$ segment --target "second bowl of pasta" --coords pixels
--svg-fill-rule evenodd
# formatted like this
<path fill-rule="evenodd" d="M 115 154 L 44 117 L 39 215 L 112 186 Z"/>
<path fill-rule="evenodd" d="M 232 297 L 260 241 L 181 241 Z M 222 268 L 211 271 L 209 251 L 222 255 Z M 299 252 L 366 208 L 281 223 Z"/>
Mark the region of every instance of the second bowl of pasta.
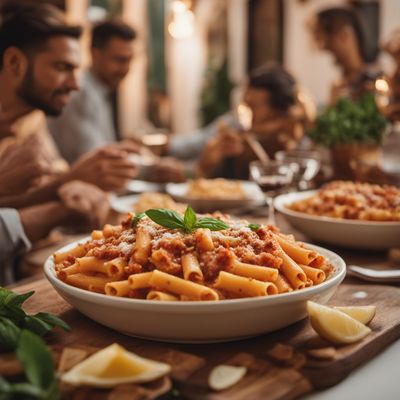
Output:
<path fill-rule="evenodd" d="M 392 186 L 381 186 L 364 183 L 358 183 L 337 181 L 329 183 L 319 190 L 315 191 L 296 192 L 281 195 L 276 198 L 274 203 L 275 207 L 287 220 L 292 226 L 312 239 L 329 244 L 349 248 L 371 250 L 384 250 L 400 245 L 400 190 Z"/>

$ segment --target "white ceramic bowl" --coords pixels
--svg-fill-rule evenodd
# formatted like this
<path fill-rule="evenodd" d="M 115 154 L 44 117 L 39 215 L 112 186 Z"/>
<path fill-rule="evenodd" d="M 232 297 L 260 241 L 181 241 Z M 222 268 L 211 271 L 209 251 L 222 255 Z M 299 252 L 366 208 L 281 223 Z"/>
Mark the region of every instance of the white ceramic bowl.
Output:
<path fill-rule="evenodd" d="M 291 225 L 309 237 L 317 241 L 348 248 L 372 250 L 381 250 L 400 245 L 400 222 L 359 221 L 312 215 L 291 210 L 287 206 L 296 201 L 305 199 L 313 195 L 318 191 L 307 191 L 286 194 L 278 196 L 274 201 L 274 205 L 277 210 L 282 213 Z"/>
<path fill-rule="evenodd" d="M 325 282 L 316 286 L 285 294 L 263 297 L 227 300 L 216 302 L 164 302 L 113 297 L 87 291 L 68 285 L 56 277 L 53 260 L 50 256 L 45 263 L 44 269 L 45 275 L 57 291 L 64 299 L 78 310 L 90 318 L 106 326 L 128 335 L 155 340 L 175 342 L 200 343 L 230 341 L 257 335 L 280 329 L 306 317 L 306 300 L 312 300 L 322 303 L 327 302 L 345 276 L 346 268 L 344 261 L 336 254 L 328 250 L 316 246 L 306 245 L 310 248 L 314 249 L 326 257 L 334 267 L 334 271 Z M 66 250 L 76 245 L 76 243 L 64 247 L 61 251 Z"/>
<path fill-rule="evenodd" d="M 208 198 L 210 199 L 188 197 L 187 195 L 189 184 L 187 183 L 168 183 L 166 186 L 166 192 L 177 201 L 189 204 L 195 210 L 199 212 L 210 212 L 218 210 L 226 210 L 236 208 L 248 207 L 261 205 L 266 200 L 262 192 L 256 183 L 249 181 L 240 181 L 246 196 L 246 199 L 231 199 L 227 198 L 221 199 L 216 199 Z"/>

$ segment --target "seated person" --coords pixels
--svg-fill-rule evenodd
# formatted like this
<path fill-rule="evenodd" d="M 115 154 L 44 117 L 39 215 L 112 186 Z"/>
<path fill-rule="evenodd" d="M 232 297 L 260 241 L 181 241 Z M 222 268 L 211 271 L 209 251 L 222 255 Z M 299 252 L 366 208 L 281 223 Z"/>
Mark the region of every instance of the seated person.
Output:
<path fill-rule="evenodd" d="M 31 249 L 31 244 L 47 236 L 52 229 L 59 226 L 73 225 L 88 230 L 102 227 L 108 214 L 109 208 L 106 194 L 93 185 L 77 181 L 72 181 L 60 187 L 58 191 L 59 200 L 19 209 L 7 208 L 0 208 L 0 285 L 11 284 L 15 279 L 15 270 L 19 257 Z"/>
<path fill-rule="evenodd" d="M 55 7 L 46 4 L 15 5 L 11 4 L 2 11 L 3 20 L 0 29 L 0 101 L 2 107 L 0 111 L 0 125 L 2 129 L 0 146 L 2 154 L 6 154 L 8 147 L 14 144 L 19 145 L 31 135 L 36 135 L 46 142 L 46 134 L 43 128 L 43 112 L 49 115 L 59 115 L 68 101 L 70 93 L 78 88 L 75 75 L 75 71 L 79 64 L 79 44 L 80 28 L 66 25 L 62 15 Z M 51 176 L 46 182 L 28 191 L 0 196 L 0 207 L 20 208 L 58 199 L 58 188 L 66 182 L 79 179 L 95 185 L 104 190 L 122 189 L 126 182 L 136 176 L 137 168 L 128 158 L 129 148 L 117 146 L 99 149 L 81 158 L 66 171 L 55 174 L 54 165 L 57 158 L 49 146 L 43 144 L 40 152 L 32 155 L 50 162 Z M 31 118 L 29 123 L 20 124 L 22 118 Z"/>
<path fill-rule="evenodd" d="M 133 43 L 136 37 L 136 33 L 133 28 L 121 21 L 113 20 L 108 20 L 97 24 L 92 28 L 91 55 L 91 65 L 84 73 L 79 90 L 72 94 L 69 102 L 60 116 L 48 118 L 48 127 L 61 154 L 66 160 L 72 163 L 85 153 L 106 145 L 117 143 L 122 138 L 118 128 L 115 105 L 117 89 L 129 71 L 133 55 Z M 158 181 L 181 181 L 185 179 L 183 169 L 180 163 L 158 158 L 151 170 L 142 170 L 139 178 Z M 138 152 L 144 152 L 143 147 L 136 143 Z M 128 140 L 121 141 L 124 145 Z"/>
<path fill-rule="evenodd" d="M 43 150 L 39 137 L 35 135 L 31 135 L 28 139 L 21 143 L 14 143 L 6 148 L 0 158 L 0 164 L 2 168 L 0 172 L 0 197 L 24 194 L 23 193 L 38 185 L 41 179 L 51 173 L 51 161 L 47 159 L 47 155 Z"/>
<path fill-rule="evenodd" d="M 256 70 L 250 74 L 248 85 L 243 99 L 252 112 L 252 126 L 250 130 L 272 159 L 277 150 L 287 150 L 295 148 L 304 135 L 304 129 L 309 120 L 305 106 L 299 99 L 295 79 L 281 67 L 276 65 L 267 65 Z M 237 124 L 235 125 L 222 122 L 218 127 L 215 136 L 210 138 L 203 151 L 198 166 L 198 175 L 209 177 L 221 176 L 229 178 L 248 179 L 248 163 L 257 158 L 246 142 Z"/>
<path fill-rule="evenodd" d="M 378 79 L 386 79 L 383 75 L 382 71 L 371 68 L 368 64 L 375 61 L 377 54 L 367 50 L 367 36 L 359 16 L 353 9 L 344 7 L 324 9 L 318 13 L 313 24 L 314 37 L 319 47 L 333 55 L 336 64 L 341 70 L 341 75 L 340 80 L 334 83 L 331 90 L 331 104 L 335 104 L 339 98 L 345 96 L 354 99 L 358 99 L 364 94 L 370 92 L 376 93 L 376 86 L 375 84 Z M 387 104 L 388 93 L 379 93 L 380 96 L 379 101 Z M 386 95 L 386 99 L 381 97 Z"/>
<path fill-rule="evenodd" d="M 104 21 L 94 26 L 92 30 L 91 53 L 91 65 L 83 74 L 80 84 L 79 90 L 72 94 L 70 100 L 64 109 L 62 115 L 48 118 L 48 127 L 61 154 L 70 164 L 87 152 L 99 147 L 116 142 L 121 138 L 116 126 L 114 103 L 116 92 L 122 81 L 128 74 L 133 56 L 133 43 L 136 37 L 136 32 L 128 25 L 119 21 Z"/>
<path fill-rule="evenodd" d="M 392 75 L 389 80 L 390 92 L 390 102 L 388 106 L 385 110 L 385 113 L 391 121 L 400 121 L 400 30 L 396 30 L 391 36 L 387 43 L 384 46 L 384 48 L 388 54 L 390 54 L 393 59 L 395 63 L 395 69 Z"/>
<path fill-rule="evenodd" d="M 107 195 L 94 185 L 78 181 L 71 181 L 62 185 L 57 191 L 57 199 L 36 205 L 22 208 L 18 210 L 14 208 L 0 208 L 0 286 L 11 282 L 14 277 L 14 267 L 19 256 L 31 248 L 31 244 L 45 237 L 54 227 L 73 224 L 74 227 L 89 229 L 101 227 L 107 217 L 109 208 Z M 38 163 L 32 153 L 41 151 L 35 136 L 31 136 L 23 146 L 9 146 L 0 161 L 0 195 L 18 195 L 31 186 L 33 181 L 39 179 L 48 172 L 48 165 L 42 157 Z"/>

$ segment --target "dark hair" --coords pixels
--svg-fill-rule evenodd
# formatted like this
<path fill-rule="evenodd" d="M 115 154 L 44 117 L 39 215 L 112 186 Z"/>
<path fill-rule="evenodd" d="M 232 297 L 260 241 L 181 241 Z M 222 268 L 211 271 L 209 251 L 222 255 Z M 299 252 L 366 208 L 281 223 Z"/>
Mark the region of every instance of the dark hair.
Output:
<path fill-rule="evenodd" d="M 271 94 L 270 98 L 271 106 L 282 111 L 286 111 L 295 103 L 296 95 L 296 84 L 295 80 L 282 66 L 267 64 L 256 69 L 250 73 L 249 80 L 249 86 L 266 90 Z"/>
<path fill-rule="evenodd" d="M 121 21 L 117 20 L 108 20 L 97 24 L 93 27 L 92 32 L 92 48 L 103 48 L 112 37 L 117 37 L 124 40 L 129 41 L 134 40 L 137 36 L 136 32 L 133 28 Z"/>
<path fill-rule="evenodd" d="M 49 4 L 39 3 L 23 3 L 13 4 L 10 2 L 1 9 L 0 24 L 0 69 L 3 65 L 3 57 L 7 48 L 14 46 L 25 52 L 32 51 L 39 51 L 45 47 L 48 39 L 57 36 L 66 36 L 78 39 L 81 33 L 81 27 L 67 25 L 64 19 L 62 12 L 55 7 Z"/>
<path fill-rule="evenodd" d="M 320 11 L 317 15 L 318 23 L 325 32 L 332 35 L 345 26 L 350 26 L 354 31 L 357 39 L 358 45 L 361 55 L 365 62 L 373 62 L 376 56 L 368 53 L 366 39 L 366 34 L 363 22 L 357 13 L 353 10 L 349 8 L 342 8 L 339 7 L 335 8 L 331 8 Z"/>

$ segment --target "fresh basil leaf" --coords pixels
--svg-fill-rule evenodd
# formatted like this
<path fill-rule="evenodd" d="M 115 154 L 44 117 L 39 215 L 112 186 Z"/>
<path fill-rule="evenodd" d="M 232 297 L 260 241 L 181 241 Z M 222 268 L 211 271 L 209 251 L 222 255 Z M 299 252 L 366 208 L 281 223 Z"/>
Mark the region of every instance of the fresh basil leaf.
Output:
<path fill-rule="evenodd" d="M 31 291 L 24 294 L 14 296 L 10 296 L 8 302 L 7 300 L 7 305 L 17 307 L 21 307 L 23 303 L 35 293 L 34 291 Z M 14 294 L 16 293 L 10 292 Z"/>
<path fill-rule="evenodd" d="M 21 327 L 23 325 L 26 314 L 20 306 L 34 293 L 33 291 L 20 295 L 9 290 L 4 288 L 0 288 L 0 316 L 8 318 L 12 320 L 16 325 Z"/>
<path fill-rule="evenodd" d="M 248 224 L 248 227 L 253 231 L 255 231 L 261 227 L 261 225 L 259 224 L 252 223 Z"/>
<path fill-rule="evenodd" d="M 21 307 L 25 300 L 29 298 L 34 292 L 30 292 L 20 295 L 4 288 L 0 288 L 0 316 L 8 320 L 20 329 L 26 328 L 31 330 L 41 336 L 52 330 L 55 326 L 59 326 L 65 330 L 70 330 L 70 327 L 63 321 L 59 318 L 49 313 L 38 313 L 34 315 L 27 315 Z M 2 347 L 2 342 L 9 343 L 9 341 L 2 337 L 0 331 L 0 350 Z M 8 337 L 3 326 L 2 332 Z M 9 348 L 10 344 L 4 346 Z"/>
<path fill-rule="evenodd" d="M 4 394 L 1 390 L 1 387 L 0 389 L 0 400 L 13 400 L 13 397 L 12 393 L 8 392 L 4 392 Z"/>
<path fill-rule="evenodd" d="M 25 321 L 24 328 L 29 330 L 35 333 L 40 336 L 44 336 L 44 335 L 52 330 L 53 327 L 54 326 L 34 316 L 26 316 Z"/>
<path fill-rule="evenodd" d="M 185 230 L 189 232 L 190 232 L 193 230 L 197 220 L 197 218 L 196 214 L 193 209 L 189 206 L 188 206 L 185 211 L 184 218 L 184 224 L 186 229 Z"/>
<path fill-rule="evenodd" d="M 149 218 L 159 225 L 171 229 L 185 229 L 185 226 L 183 218 L 179 214 L 174 211 L 165 209 L 148 209 L 145 213 Z"/>
<path fill-rule="evenodd" d="M 58 400 L 60 397 L 59 388 L 57 380 L 54 380 L 52 384 L 50 386 L 46 391 L 44 397 L 44 399 L 49 400 Z"/>
<path fill-rule="evenodd" d="M 24 329 L 21 332 L 18 342 L 16 353 L 17 356 L 24 368 L 26 376 L 29 382 L 36 386 L 45 390 L 51 387 L 55 379 L 54 366 L 52 356 L 44 341 L 40 337 L 29 331 Z"/>
<path fill-rule="evenodd" d="M 2 306 L 21 307 L 24 302 L 30 297 L 34 294 L 34 291 L 28 292 L 24 294 L 18 294 L 5 288 L 1 287 L 0 288 L 0 309 L 1 307 Z"/>
<path fill-rule="evenodd" d="M 13 398 L 19 399 L 24 395 L 29 396 L 23 398 L 34 398 L 39 399 L 48 400 L 48 397 L 46 397 L 45 392 L 39 387 L 27 382 L 22 382 L 24 383 L 16 383 L 11 385 L 11 392 L 14 396 Z"/>
<path fill-rule="evenodd" d="M 13 322 L 18 326 L 21 327 L 23 326 L 26 315 L 26 314 L 23 309 L 18 306 L 10 305 L 4 305 L 0 310 L 0 316 L 10 319 Z"/>
<path fill-rule="evenodd" d="M 135 228 L 140 220 L 141 219 L 146 215 L 143 211 L 142 213 L 136 214 L 134 218 L 132 219 L 131 223 L 131 227 L 134 228 Z"/>
<path fill-rule="evenodd" d="M 12 385 L 6 380 L 1 376 L 0 377 L 0 394 L 10 393 L 9 392 L 11 391 L 12 387 Z"/>
<path fill-rule="evenodd" d="M 71 331 L 71 327 L 64 321 L 58 317 L 50 313 L 47 313 L 41 312 L 31 316 L 49 324 L 53 327 L 57 326 L 60 327 L 66 331 Z"/>
<path fill-rule="evenodd" d="M 175 211 L 163 209 L 150 209 L 145 212 L 147 216 L 159 225 L 172 229 L 181 229 L 187 232 L 191 232 L 195 229 L 200 228 L 208 228 L 214 231 L 226 229 L 230 227 L 224 222 L 215 218 L 205 217 L 198 219 L 194 211 L 189 206 L 185 212 L 185 217 L 183 218 L 177 213 Z"/>
<path fill-rule="evenodd" d="M 203 217 L 198 220 L 195 224 L 195 228 L 207 228 L 213 231 L 217 231 L 227 229 L 230 227 L 225 222 L 214 218 L 208 217 Z"/>
<path fill-rule="evenodd" d="M 21 331 L 19 327 L 16 325 L 9 319 L 0 316 L 0 352 L 12 351 L 16 348 L 19 336 Z"/>

